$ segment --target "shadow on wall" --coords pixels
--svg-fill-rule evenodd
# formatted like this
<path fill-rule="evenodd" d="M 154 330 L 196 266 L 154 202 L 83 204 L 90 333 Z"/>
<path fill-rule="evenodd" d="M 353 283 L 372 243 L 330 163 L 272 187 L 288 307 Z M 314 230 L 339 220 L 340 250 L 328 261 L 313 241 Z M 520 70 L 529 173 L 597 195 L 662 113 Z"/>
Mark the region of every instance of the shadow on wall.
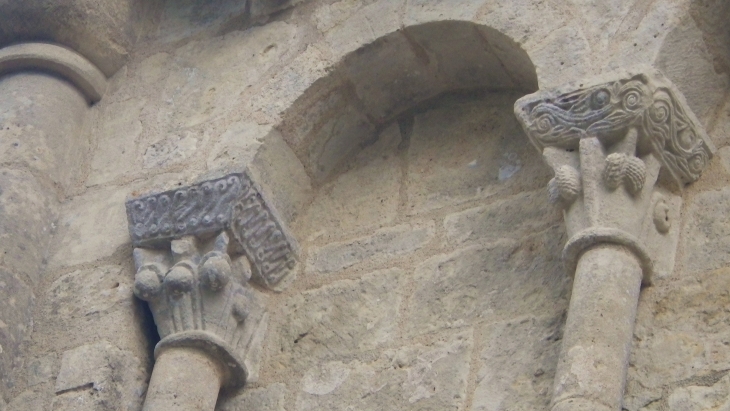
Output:
<path fill-rule="evenodd" d="M 516 42 L 496 30 L 469 22 L 443 21 L 410 26 L 389 34 L 349 54 L 331 71 L 330 75 L 318 81 L 286 111 L 278 128 L 315 183 L 322 183 L 352 155 L 375 140 L 384 127 L 424 101 L 445 93 L 462 90 L 513 91 L 526 94 L 537 90 L 537 78 L 535 68 L 529 57 Z"/>

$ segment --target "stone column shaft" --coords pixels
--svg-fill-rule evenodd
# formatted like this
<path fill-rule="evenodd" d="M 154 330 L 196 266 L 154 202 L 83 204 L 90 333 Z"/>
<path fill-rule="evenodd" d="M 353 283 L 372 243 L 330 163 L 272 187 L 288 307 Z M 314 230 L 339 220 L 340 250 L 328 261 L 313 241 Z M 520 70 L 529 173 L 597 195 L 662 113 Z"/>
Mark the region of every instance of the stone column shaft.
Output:
<path fill-rule="evenodd" d="M 640 262 L 632 252 L 615 245 L 600 244 L 584 252 L 580 258 L 576 270 L 569 310 L 565 328 L 561 354 L 555 378 L 553 411 L 601 411 L 617 410 L 621 407 L 638 299 L 642 278 Z"/>
<path fill-rule="evenodd" d="M 538 148 L 555 175 L 548 185 L 550 199 L 564 209 L 564 218 L 569 239 L 562 254 L 569 272 L 574 275 L 574 284 L 564 332 L 562 349 L 554 383 L 552 411 L 618 411 L 622 409 L 633 330 L 641 284 L 649 285 L 657 265 L 671 271 L 678 232 L 672 216 L 680 213 L 669 204 L 680 204 L 679 196 L 671 192 L 699 179 L 715 148 L 675 87 L 657 71 L 647 67 L 635 72 L 612 73 L 600 79 L 580 81 L 577 88 L 573 85 L 524 97 L 515 103 L 515 112 L 533 144 Z"/>
<path fill-rule="evenodd" d="M 166 350 L 157 357 L 146 395 L 143 411 L 213 411 L 223 379 L 223 369 L 216 359 L 212 358 L 205 353 L 195 349 L 178 347 Z"/>

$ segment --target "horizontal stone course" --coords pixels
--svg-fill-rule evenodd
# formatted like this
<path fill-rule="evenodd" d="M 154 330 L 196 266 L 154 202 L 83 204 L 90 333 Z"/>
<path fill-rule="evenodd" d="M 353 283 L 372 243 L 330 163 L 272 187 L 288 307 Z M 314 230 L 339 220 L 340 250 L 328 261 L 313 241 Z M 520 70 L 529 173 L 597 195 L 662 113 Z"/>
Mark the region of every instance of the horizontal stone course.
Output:
<path fill-rule="evenodd" d="M 276 355 L 274 361 L 281 364 L 283 368 L 292 371 L 313 365 L 326 359 L 347 358 L 357 354 L 376 349 L 393 341 L 397 335 L 397 326 L 399 309 L 401 302 L 400 289 L 404 273 L 400 268 L 368 273 L 357 280 L 342 280 L 320 288 L 304 292 L 291 298 L 283 308 L 284 316 L 275 332 Z"/>
<path fill-rule="evenodd" d="M 306 372 L 302 380 L 294 409 L 298 411 L 320 410 L 329 411 L 343 410 L 343 404 L 357 410 L 372 410 L 453 411 L 465 409 L 467 380 L 470 369 L 470 356 L 474 344 L 471 329 L 450 335 L 435 343 L 429 344 L 416 344 L 396 349 L 385 350 L 377 359 L 371 362 L 352 361 L 347 363 L 338 361 L 326 362 L 315 365 Z"/>
<path fill-rule="evenodd" d="M 458 249 L 452 253 L 435 256 L 416 267 L 414 277 L 415 289 L 408 308 L 407 334 L 412 336 L 444 329 L 526 315 L 557 315 L 567 308 L 570 280 L 554 250 L 560 250 L 562 230 L 554 229 L 520 240 L 502 240 L 486 245 L 474 245 Z"/>
<path fill-rule="evenodd" d="M 310 273 L 325 274 L 337 272 L 343 270 L 360 263 L 367 262 L 371 264 L 384 261 L 413 252 L 423 247 L 434 238 L 435 232 L 434 222 L 429 222 L 414 224 L 406 224 L 378 230 L 372 235 L 355 239 L 350 241 L 330 244 L 320 247 L 312 248 L 308 258 L 306 271 Z"/>

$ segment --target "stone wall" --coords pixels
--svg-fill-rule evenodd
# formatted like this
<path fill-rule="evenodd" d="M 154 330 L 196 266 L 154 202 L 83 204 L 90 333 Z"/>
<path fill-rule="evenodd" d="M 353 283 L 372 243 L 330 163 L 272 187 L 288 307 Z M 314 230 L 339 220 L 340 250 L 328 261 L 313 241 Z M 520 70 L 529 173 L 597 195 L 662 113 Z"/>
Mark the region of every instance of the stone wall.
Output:
<path fill-rule="evenodd" d="M 111 82 L 101 101 L 80 111 L 79 130 L 61 141 L 28 134 L 8 161 L 4 154 L 17 136 L 3 106 L 0 160 L 7 172 L 1 180 L 0 224 L 7 215 L 49 216 L 42 222 L 24 225 L 34 255 L 48 256 L 42 265 L 23 274 L 7 256 L 0 260 L 1 279 L 0 319 L 1 347 L 4 398 L 8 410 L 140 410 L 150 372 L 156 333 L 146 306 L 133 296 L 134 269 L 123 201 L 132 196 L 176 187 L 245 164 L 281 212 L 302 247 L 298 273 L 275 292 L 267 291 L 270 321 L 259 368 L 245 390 L 220 396 L 219 410 L 397 409 L 420 410 L 547 410 L 572 283 L 559 258 L 566 239 L 560 211 L 548 203 L 545 187 L 552 174 L 519 126 L 511 108 L 517 97 L 614 68 L 647 62 L 663 70 L 682 91 L 720 150 L 700 180 L 685 190 L 675 271 L 657 277 L 641 294 L 625 406 L 630 411 L 725 409 L 729 394 L 730 323 L 727 319 L 730 258 L 725 247 L 730 209 L 730 96 L 727 77 L 718 67 L 719 44 L 726 42 L 693 1 L 495 1 L 311 0 L 257 9 L 244 7 L 245 1 L 169 1 L 159 4 L 144 32 L 125 43 L 123 55 L 105 71 Z M 14 188 L 27 179 L 44 187 L 22 192 Z M 0 87 L 12 87 L 14 77 L 5 76 Z"/>

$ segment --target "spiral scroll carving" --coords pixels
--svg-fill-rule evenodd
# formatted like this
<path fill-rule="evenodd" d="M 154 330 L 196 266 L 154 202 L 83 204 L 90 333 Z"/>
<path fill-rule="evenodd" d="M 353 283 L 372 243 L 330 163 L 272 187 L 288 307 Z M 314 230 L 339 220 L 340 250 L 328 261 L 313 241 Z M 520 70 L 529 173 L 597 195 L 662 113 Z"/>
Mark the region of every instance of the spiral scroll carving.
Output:
<path fill-rule="evenodd" d="M 659 74 L 638 74 L 629 77 L 560 94 L 547 92 L 533 94 L 518 100 L 515 106 L 516 113 L 532 142 L 541 150 L 546 147 L 558 147 L 568 149 L 576 149 L 580 140 L 586 137 L 599 137 L 607 146 L 623 138 L 630 127 L 638 130 L 639 140 L 637 146 L 641 150 L 647 146 L 680 185 L 696 181 L 706 166 L 714 150 L 711 143 L 697 120 L 685 106 L 684 102 L 669 82 Z M 638 175 L 631 174 L 630 190 L 639 189 Z"/>

